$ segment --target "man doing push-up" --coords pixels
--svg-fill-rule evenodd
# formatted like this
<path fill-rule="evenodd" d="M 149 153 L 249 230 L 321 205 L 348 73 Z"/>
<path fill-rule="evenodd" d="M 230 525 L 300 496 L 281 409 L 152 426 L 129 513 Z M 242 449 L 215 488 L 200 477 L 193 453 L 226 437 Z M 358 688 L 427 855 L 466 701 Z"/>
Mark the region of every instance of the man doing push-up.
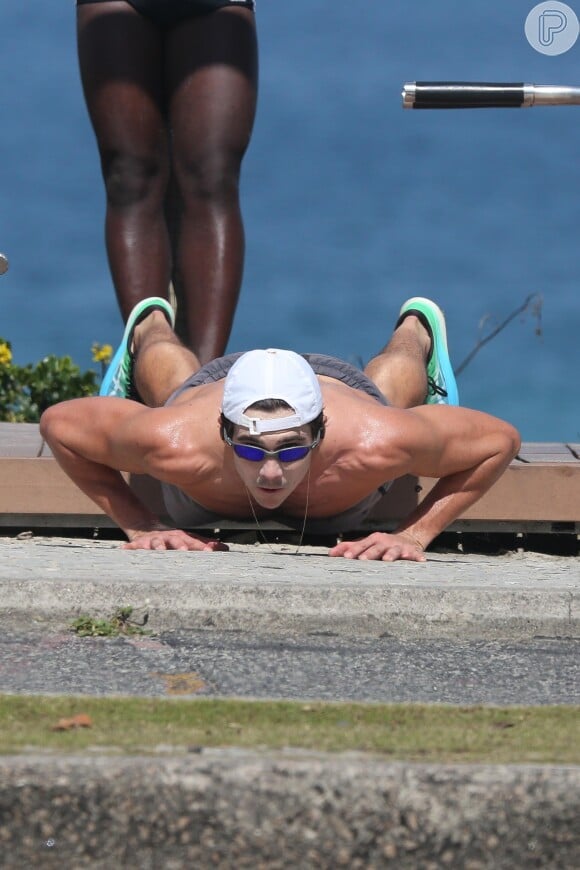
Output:
<path fill-rule="evenodd" d="M 165 300 L 154 297 L 138 304 L 129 318 L 122 343 L 102 383 L 101 396 L 76 399 L 50 407 L 41 418 L 41 431 L 65 473 L 126 533 L 128 549 L 224 550 L 222 543 L 184 531 L 224 519 L 247 520 L 280 519 L 304 532 L 336 533 L 357 529 L 392 481 L 406 474 L 438 478 L 436 485 L 392 533 L 375 532 L 357 541 L 344 541 L 329 549 L 329 556 L 390 561 L 401 559 L 421 561 L 430 542 L 492 486 L 520 448 L 519 434 L 510 424 L 484 413 L 458 407 L 457 388 L 448 354 L 444 316 L 436 304 L 419 296 L 405 302 L 389 344 L 361 370 L 332 357 L 274 349 L 257 350 L 220 358 L 201 367 L 195 355 L 179 342 L 173 330 L 173 311 Z M 166 525 L 137 498 L 121 473 L 148 474 L 161 482 L 166 509 L 174 525 Z"/>

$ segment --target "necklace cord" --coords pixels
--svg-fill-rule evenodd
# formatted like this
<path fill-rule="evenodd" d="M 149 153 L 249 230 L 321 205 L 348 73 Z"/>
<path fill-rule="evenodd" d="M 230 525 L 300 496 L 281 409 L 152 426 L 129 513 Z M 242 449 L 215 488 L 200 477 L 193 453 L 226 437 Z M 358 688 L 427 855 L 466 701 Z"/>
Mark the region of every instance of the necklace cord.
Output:
<path fill-rule="evenodd" d="M 294 555 L 298 554 L 302 546 L 307 522 L 309 503 L 310 481 L 310 466 L 309 464 L 307 479 L 307 488 L 305 510 L 301 533 L 298 545 Z M 263 542 L 267 545 L 271 552 L 275 552 L 266 537 L 263 530 L 260 525 L 257 515 L 254 508 L 251 496 L 248 490 L 244 483 L 244 486 L 254 521 L 255 521 L 257 530 Z"/>

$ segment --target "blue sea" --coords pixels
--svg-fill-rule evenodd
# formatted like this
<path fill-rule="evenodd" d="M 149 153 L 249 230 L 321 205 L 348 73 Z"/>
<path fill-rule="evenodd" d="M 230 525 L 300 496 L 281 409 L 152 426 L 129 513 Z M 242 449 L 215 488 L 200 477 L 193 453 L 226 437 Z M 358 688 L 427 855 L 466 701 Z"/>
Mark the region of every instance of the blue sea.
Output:
<path fill-rule="evenodd" d="M 257 0 L 261 75 L 258 114 L 253 139 L 243 167 L 242 198 L 247 240 L 244 284 L 229 350 L 271 345 L 332 354 L 364 363 L 387 341 L 402 301 L 415 294 L 433 296 L 446 311 L 452 358 L 458 367 L 481 339 L 535 293 L 541 298 L 541 321 L 531 311 L 519 316 L 482 347 L 459 377 L 461 403 L 505 417 L 518 426 L 526 440 L 580 442 L 580 394 L 573 385 L 580 370 L 579 228 L 580 220 L 580 107 L 453 111 L 403 111 L 400 94 L 403 82 L 415 80 L 475 80 L 580 85 L 580 41 L 564 55 L 546 56 L 533 50 L 524 36 L 524 21 L 534 2 L 488 0 L 427 2 L 328 0 Z M 77 64 L 74 0 L 36 0 L 32 3 L 3 2 L 0 12 L 0 249 L 10 258 L 10 271 L 0 278 L 0 336 L 11 341 L 16 362 L 35 362 L 47 354 L 68 354 L 84 368 L 91 366 L 91 342 L 117 343 L 123 329 L 108 270 L 103 239 L 104 198 L 95 143 L 82 97 Z"/>

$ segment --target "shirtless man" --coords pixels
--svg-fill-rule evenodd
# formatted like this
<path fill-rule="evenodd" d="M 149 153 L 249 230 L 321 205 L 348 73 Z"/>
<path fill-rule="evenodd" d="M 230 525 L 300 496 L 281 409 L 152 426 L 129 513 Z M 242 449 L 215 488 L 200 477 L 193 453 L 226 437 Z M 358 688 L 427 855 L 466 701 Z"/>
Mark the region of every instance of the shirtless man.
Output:
<path fill-rule="evenodd" d="M 492 486 L 519 449 L 519 434 L 510 424 L 481 412 L 457 407 L 457 391 L 448 355 L 443 314 L 433 302 L 419 297 L 404 303 L 391 341 L 362 371 L 334 358 L 308 354 L 309 362 L 294 352 L 269 349 L 220 358 L 201 368 L 196 357 L 178 341 L 173 330 L 173 313 L 165 299 L 151 298 L 137 305 L 131 316 L 112 372 L 103 382 L 114 395 L 76 399 L 49 408 L 41 419 L 41 431 L 66 474 L 127 534 L 126 549 L 224 550 L 222 543 L 185 532 L 213 519 L 226 518 L 259 522 L 261 518 L 279 518 L 307 532 L 352 531 L 381 496 L 390 481 L 410 473 L 439 479 L 433 489 L 393 533 L 375 532 L 358 541 L 344 541 L 329 549 L 329 555 L 360 559 L 425 561 L 424 551 L 430 542 Z M 147 474 L 161 481 L 166 507 L 175 527 L 165 525 L 135 496 L 120 473 Z M 115 397 L 136 387 L 142 402 Z"/>

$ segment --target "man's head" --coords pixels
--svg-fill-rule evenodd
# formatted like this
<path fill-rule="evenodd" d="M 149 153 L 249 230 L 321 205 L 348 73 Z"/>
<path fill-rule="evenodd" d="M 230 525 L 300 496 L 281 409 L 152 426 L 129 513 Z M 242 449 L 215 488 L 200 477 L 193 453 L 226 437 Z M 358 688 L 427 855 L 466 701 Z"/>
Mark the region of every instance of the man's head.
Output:
<path fill-rule="evenodd" d="M 221 422 L 223 439 L 233 448 L 236 469 L 249 491 L 261 505 L 272 509 L 278 507 L 303 480 L 309 469 L 312 450 L 324 436 L 324 425 L 322 395 L 317 377 L 305 359 L 294 352 L 276 349 L 250 351 L 242 355 L 232 366 L 225 380 Z"/>
<path fill-rule="evenodd" d="M 291 351 L 275 349 L 249 351 L 240 356 L 232 366 L 225 379 L 222 409 L 224 417 L 236 425 L 247 428 L 253 435 L 301 426 L 311 422 L 322 412 L 322 396 L 318 380 L 312 368 L 302 356 Z M 259 401 L 278 399 L 292 409 L 292 413 L 279 418 L 267 419 L 260 414 L 254 415 L 245 413 Z"/>

